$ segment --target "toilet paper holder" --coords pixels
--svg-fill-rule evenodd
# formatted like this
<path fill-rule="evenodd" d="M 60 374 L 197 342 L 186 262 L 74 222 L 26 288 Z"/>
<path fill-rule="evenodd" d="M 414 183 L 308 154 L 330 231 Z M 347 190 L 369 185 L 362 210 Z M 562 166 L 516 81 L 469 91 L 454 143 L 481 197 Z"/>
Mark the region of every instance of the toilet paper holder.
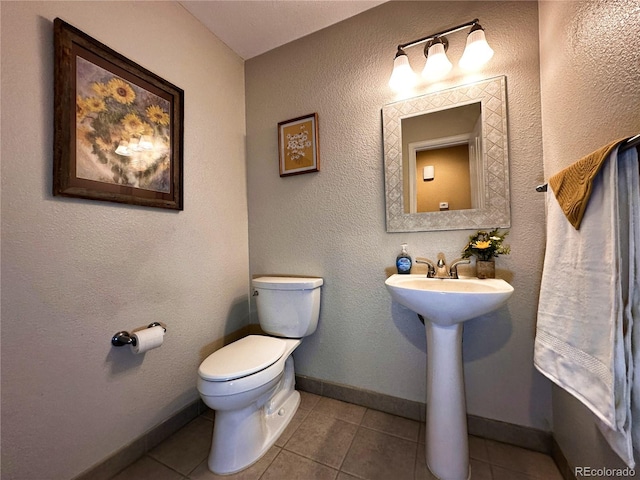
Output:
<path fill-rule="evenodd" d="M 112 345 L 118 347 L 127 345 L 131 345 L 136 346 L 136 341 L 134 337 L 132 337 L 130 333 L 126 331 L 119 331 L 112 337 L 111 341 Z M 147 328 L 152 328 L 157 326 L 161 326 L 166 333 L 166 328 L 161 323 L 157 322 L 152 322 L 154 323 L 149 324 Z"/>

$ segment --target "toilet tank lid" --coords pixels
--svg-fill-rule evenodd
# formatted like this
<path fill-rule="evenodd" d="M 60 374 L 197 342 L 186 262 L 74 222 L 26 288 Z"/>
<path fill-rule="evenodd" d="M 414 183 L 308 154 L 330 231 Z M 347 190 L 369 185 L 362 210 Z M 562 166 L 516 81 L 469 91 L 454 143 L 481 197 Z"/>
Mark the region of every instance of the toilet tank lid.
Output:
<path fill-rule="evenodd" d="M 210 381 L 226 381 L 247 376 L 264 369 L 276 362 L 284 353 L 287 344 L 283 339 L 258 335 L 249 335 L 222 348 L 209 355 L 200 365 L 198 373 L 202 379 Z"/>
<path fill-rule="evenodd" d="M 323 285 L 323 279 L 318 277 L 287 277 L 265 276 L 252 279 L 253 285 L 256 288 L 261 288 L 273 290 L 306 290 L 318 288 Z"/>

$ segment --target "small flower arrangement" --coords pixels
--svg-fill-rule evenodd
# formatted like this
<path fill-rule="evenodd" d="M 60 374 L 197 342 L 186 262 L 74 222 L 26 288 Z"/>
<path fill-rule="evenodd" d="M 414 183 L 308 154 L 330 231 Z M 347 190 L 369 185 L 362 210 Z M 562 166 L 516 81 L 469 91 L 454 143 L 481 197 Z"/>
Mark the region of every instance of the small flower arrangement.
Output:
<path fill-rule="evenodd" d="M 462 258 L 468 258 L 474 255 L 477 260 L 488 261 L 501 254 L 506 255 L 510 253 L 510 246 L 502 243 L 509 232 L 500 233 L 497 228 L 489 232 L 479 231 L 469 237 L 470 241 L 465 247 L 462 252 Z"/>

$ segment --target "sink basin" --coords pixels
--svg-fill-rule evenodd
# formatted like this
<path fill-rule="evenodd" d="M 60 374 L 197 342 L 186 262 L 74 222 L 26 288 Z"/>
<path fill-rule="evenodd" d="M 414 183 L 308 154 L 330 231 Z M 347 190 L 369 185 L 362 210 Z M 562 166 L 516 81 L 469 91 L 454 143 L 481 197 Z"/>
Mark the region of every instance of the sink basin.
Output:
<path fill-rule="evenodd" d="M 395 301 L 423 316 L 435 324 L 445 326 L 463 322 L 495 310 L 504 304 L 514 291 L 513 287 L 502 279 L 483 279 L 471 278 L 449 279 L 428 278 L 424 275 L 408 274 L 394 274 L 385 281 L 386 287 Z"/>

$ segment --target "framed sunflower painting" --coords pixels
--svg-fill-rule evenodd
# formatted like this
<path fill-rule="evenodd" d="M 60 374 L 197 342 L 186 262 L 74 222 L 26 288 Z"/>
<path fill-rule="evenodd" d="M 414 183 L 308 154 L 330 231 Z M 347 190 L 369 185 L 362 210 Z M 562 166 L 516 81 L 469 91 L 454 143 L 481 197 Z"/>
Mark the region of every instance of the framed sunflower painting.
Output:
<path fill-rule="evenodd" d="M 54 155 L 53 196 L 75 197 L 179 210 L 183 210 L 183 126 L 184 94 L 182 90 L 56 17 L 54 21 L 55 55 L 54 114 Z"/>
<path fill-rule="evenodd" d="M 280 177 L 320 171 L 318 140 L 318 114 L 314 113 L 309 115 L 278 123 L 278 136 Z"/>

